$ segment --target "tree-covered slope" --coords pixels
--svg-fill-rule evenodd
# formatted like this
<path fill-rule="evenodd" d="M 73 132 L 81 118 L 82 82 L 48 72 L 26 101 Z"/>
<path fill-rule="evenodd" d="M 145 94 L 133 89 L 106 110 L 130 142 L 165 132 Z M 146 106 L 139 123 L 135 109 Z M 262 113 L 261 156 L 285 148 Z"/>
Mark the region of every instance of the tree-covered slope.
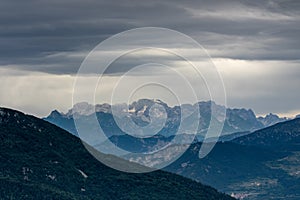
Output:
<path fill-rule="evenodd" d="M 296 200 L 300 199 L 300 118 L 288 121 L 279 123 L 270 127 L 262 129 L 235 139 L 229 142 L 218 142 L 208 156 L 203 159 L 199 159 L 199 151 L 202 143 L 193 144 L 175 163 L 165 169 L 167 170 L 193 179 L 212 186 L 227 193 L 233 193 L 237 194 L 245 199 L 253 200 L 262 199 L 283 199 Z"/>
<path fill-rule="evenodd" d="M 299 146 L 300 142 L 300 119 L 298 118 L 292 120 L 284 122 L 279 123 L 274 125 L 254 132 L 245 136 L 233 140 L 233 142 L 238 143 L 244 145 L 258 146 L 262 147 L 275 148 L 281 147 L 285 148 L 289 148 L 292 146 Z"/>
<path fill-rule="evenodd" d="M 201 199 L 205 200 L 216 199 L 225 200 L 233 198 L 218 192 L 212 188 L 174 174 L 160 171 L 144 174 L 130 174 L 117 171 L 110 168 L 102 164 L 92 157 L 84 147 L 79 139 L 73 136 L 67 132 L 47 122 L 31 116 L 10 109 L 0 108 L 0 199 Z"/>

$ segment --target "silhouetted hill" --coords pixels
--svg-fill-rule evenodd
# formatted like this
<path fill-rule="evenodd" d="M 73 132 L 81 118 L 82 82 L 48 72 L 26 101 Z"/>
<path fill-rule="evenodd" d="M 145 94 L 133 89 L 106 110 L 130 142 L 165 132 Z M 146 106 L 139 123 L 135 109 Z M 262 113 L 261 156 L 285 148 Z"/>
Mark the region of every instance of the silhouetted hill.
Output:
<path fill-rule="evenodd" d="M 219 193 L 214 189 L 183 177 L 173 174 L 160 171 L 144 174 L 130 174 L 117 171 L 102 164 L 92 157 L 83 146 L 80 140 L 58 127 L 40 119 L 10 109 L 0 108 L 0 183 L 1 187 L 0 194 L 0 199 L 119 199 L 197 199 L 210 200 L 217 199 L 222 200 L 233 199 L 226 195 Z M 117 158 L 107 155 L 108 159 L 118 161 Z"/>

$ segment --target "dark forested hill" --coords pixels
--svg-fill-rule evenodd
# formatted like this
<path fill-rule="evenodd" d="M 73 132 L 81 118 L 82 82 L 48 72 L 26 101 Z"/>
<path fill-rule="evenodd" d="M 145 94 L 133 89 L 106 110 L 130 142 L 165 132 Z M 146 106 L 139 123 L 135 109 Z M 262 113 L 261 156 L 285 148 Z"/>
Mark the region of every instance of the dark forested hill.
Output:
<path fill-rule="evenodd" d="M 258 146 L 263 147 L 276 148 L 280 147 L 289 148 L 292 146 L 299 146 L 300 142 L 300 118 L 297 118 L 292 120 L 284 122 L 279 123 L 274 125 L 254 132 L 245 136 L 236 139 L 232 142 L 238 143 L 244 145 Z"/>
<path fill-rule="evenodd" d="M 233 199 L 230 197 L 220 193 L 212 188 L 180 176 L 166 172 L 158 171 L 145 174 L 130 174 L 117 171 L 105 166 L 92 157 L 83 146 L 80 140 L 67 132 L 43 120 L 10 109 L 0 108 L 0 199 L 119 199 L 198 199 L 209 200 L 217 199 L 222 200 Z"/>
<path fill-rule="evenodd" d="M 296 200 L 300 199 L 300 118 L 288 121 L 279 123 L 267 128 L 265 128 L 235 139 L 229 142 L 219 142 L 205 159 L 199 159 L 199 150 L 202 143 L 193 144 L 183 156 L 170 166 L 165 169 L 182 175 L 212 186 L 224 192 L 237 194 L 236 197 L 242 197 L 249 200 L 266 199 L 283 199 Z"/>

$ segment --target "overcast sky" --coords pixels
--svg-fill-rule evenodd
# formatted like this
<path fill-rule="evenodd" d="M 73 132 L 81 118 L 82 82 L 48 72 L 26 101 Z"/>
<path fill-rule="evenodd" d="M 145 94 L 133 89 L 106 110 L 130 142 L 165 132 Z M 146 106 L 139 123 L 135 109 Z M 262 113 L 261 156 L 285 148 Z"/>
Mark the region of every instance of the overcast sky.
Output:
<path fill-rule="evenodd" d="M 92 0 L 84 1 L 75 0 L 71 1 L 65 0 L 40 1 L 34 0 L 21 1 L 1 0 L 0 9 L 0 105 L 17 109 L 39 116 L 46 116 L 54 109 L 65 111 L 72 106 L 72 93 L 75 76 L 84 58 L 97 44 L 113 35 L 129 29 L 149 26 L 169 28 L 183 33 L 193 38 L 206 49 L 223 78 L 227 96 L 227 105 L 231 107 L 240 107 L 251 108 L 260 116 L 271 112 L 288 116 L 292 116 L 300 112 L 299 98 L 300 70 L 300 0 L 276 0 L 264 1 L 260 0 L 192 1 L 168 1 L 164 0 L 150 1 L 133 0 L 111 1 Z M 107 85 L 115 80 L 115 76 L 106 76 Z M 119 66 L 120 72 L 125 69 Z"/>

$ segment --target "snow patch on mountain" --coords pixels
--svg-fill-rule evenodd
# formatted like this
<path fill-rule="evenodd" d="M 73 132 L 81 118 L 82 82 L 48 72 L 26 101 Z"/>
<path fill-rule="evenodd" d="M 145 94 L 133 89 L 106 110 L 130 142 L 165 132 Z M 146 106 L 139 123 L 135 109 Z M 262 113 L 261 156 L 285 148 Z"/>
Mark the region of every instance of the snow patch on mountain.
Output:
<path fill-rule="evenodd" d="M 271 126 L 277 123 L 282 122 L 289 120 L 290 119 L 285 117 L 281 118 L 278 115 L 271 113 L 269 114 L 264 117 L 259 117 L 257 118 L 259 122 L 260 121 L 265 127 Z"/>

